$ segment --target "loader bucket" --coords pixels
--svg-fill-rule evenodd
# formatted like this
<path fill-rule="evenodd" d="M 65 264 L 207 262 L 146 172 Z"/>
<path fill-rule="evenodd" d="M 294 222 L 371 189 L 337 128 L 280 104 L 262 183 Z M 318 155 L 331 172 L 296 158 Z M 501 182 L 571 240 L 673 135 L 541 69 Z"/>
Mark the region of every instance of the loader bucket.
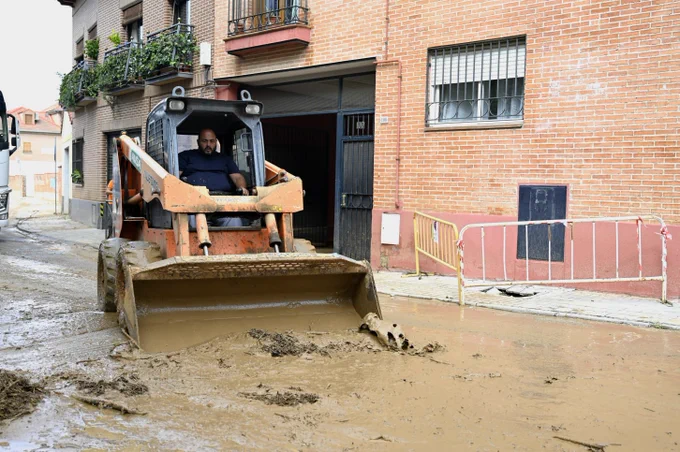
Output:
<path fill-rule="evenodd" d="M 125 322 L 129 333 L 141 348 L 150 352 L 162 352 L 176 350 L 202 343 L 221 335 L 257 328 L 273 331 L 325 331 L 357 328 L 366 314 L 372 311 L 382 317 L 370 265 L 338 255 L 320 255 L 292 253 L 177 257 L 156 262 L 130 272 L 127 278 L 123 303 Z"/>

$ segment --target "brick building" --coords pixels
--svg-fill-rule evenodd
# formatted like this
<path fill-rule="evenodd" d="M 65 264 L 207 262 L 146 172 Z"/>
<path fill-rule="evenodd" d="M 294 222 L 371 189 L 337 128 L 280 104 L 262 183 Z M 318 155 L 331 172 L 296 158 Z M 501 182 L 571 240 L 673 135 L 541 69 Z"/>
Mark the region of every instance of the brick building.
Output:
<path fill-rule="evenodd" d="M 304 178 L 306 211 L 295 219 L 296 234 L 309 238 L 319 247 L 335 250 L 353 257 L 370 259 L 375 267 L 413 269 L 414 263 L 412 216 L 417 209 L 463 225 L 472 222 L 511 221 L 536 213 L 550 219 L 656 213 L 664 218 L 677 238 L 680 234 L 680 191 L 679 98 L 680 12 L 673 1 L 497 1 L 349 2 L 302 0 L 214 0 L 214 4 L 192 0 L 191 15 L 206 11 L 208 25 L 197 26 L 197 32 L 212 23 L 212 77 L 217 88 L 206 95 L 235 100 L 245 88 L 264 105 L 263 126 L 268 159 Z M 144 25 L 159 28 L 169 22 L 167 0 L 144 1 Z M 166 92 L 147 87 L 144 94 L 131 95 L 124 111 L 135 111 L 140 122 L 146 108 Z M 670 297 L 680 297 L 680 244 L 669 241 Z M 100 97 L 96 103 L 97 124 L 123 117 L 124 103 L 111 107 Z M 384 214 L 398 215 L 398 244 L 380 243 Z M 623 271 L 636 270 L 635 239 L 625 235 L 621 258 Z M 598 263 L 610 258 L 612 229 L 600 228 L 596 240 L 606 242 L 597 252 Z M 521 271 L 517 237 L 507 243 L 511 272 Z M 651 256 L 659 229 L 643 228 L 645 256 Z M 82 189 L 91 198 L 102 199 L 104 179 L 100 177 Z M 122 127 L 99 127 L 99 135 L 98 174 L 103 174 L 105 143 L 101 133 Z M 612 290 L 656 292 L 654 283 L 634 286 L 615 286 Z M 570 264 L 563 255 L 552 272 L 566 272 Z M 474 274 L 480 262 L 470 253 L 469 268 Z M 583 253 L 577 267 L 585 267 L 592 257 Z M 191 85 L 199 92 L 202 81 L 196 76 Z M 89 25 L 74 30 L 74 42 Z M 135 96 L 150 100 L 142 109 Z M 100 5 L 125 3 L 99 0 Z M 649 268 L 661 264 L 644 261 Z"/>
<path fill-rule="evenodd" d="M 74 169 L 81 173 L 83 179 L 72 185 L 70 215 L 76 220 L 101 228 L 105 221 L 99 205 L 106 200 L 105 187 L 111 176 L 111 138 L 124 132 L 133 137 L 143 137 L 147 114 L 155 104 L 168 95 L 174 86 L 180 85 L 186 89 L 187 95 L 199 97 L 214 97 L 214 89 L 206 86 L 205 72 L 199 69 L 197 51 L 190 64 L 179 75 L 172 72 L 139 80 L 122 79 L 93 96 L 79 94 L 73 117 L 72 144 L 68 157 Z M 136 47 L 147 43 L 160 33 L 193 33 L 197 42 L 212 42 L 214 33 L 213 0 L 58 0 L 62 5 L 71 6 L 73 13 L 73 40 L 74 70 L 91 68 L 123 55 L 123 61 Z M 99 38 L 99 53 L 96 62 L 88 61 L 85 42 Z M 118 33 L 122 43 L 117 47 L 108 37 L 113 33 Z M 182 25 L 192 25 L 190 30 Z M 176 24 L 182 24 L 178 31 Z"/>

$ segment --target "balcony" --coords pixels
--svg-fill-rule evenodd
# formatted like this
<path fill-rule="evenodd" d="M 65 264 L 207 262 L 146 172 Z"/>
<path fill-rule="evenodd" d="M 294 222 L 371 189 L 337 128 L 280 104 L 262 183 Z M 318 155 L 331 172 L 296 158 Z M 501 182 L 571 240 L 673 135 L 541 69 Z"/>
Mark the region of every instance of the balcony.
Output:
<path fill-rule="evenodd" d="M 96 62 L 87 60 L 84 60 L 75 65 L 71 71 L 63 77 L 61 82 L 59 103 L 66 111 L 74 111 L 78 108 L 96 102 L 98 91 L 98 86 Z"/>
<path fill-rule="evenodd" d="M 233 0 L 229 13 L 228 30 L 228 36 L 225 40 L 225 49 L 229 54 L 243 56 L 271 48 L 302 48 L 307 46 L 311 39 L 311 30 L 309 26 L 307 0 Z"/>
<path fill-rule="evenodd" d="M 193 26 L 179 23 L 148 36 L 144 51 L 144 77 L 147 85 L 163 85 L 193 78 L 193 57 L 196 44 Z"/>
<path fill-rule="evenodd" d="M 107 94 L 117 96 L 144 89 L 143 68 L 144 57 L 143 48 L 138 42 L 126 42 L 105 53 L 104 60 L 98 71 L 101 90 Z"/>

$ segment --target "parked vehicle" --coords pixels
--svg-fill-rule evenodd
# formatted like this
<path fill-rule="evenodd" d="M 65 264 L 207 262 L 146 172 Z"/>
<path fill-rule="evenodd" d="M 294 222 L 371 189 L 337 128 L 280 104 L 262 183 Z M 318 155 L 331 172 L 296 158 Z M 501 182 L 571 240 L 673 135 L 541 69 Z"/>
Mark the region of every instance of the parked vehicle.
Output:
<path fill-rule="evenodd" d="M 9 223 L 9 197 L 11 190 L 9 187 L 9 157 L 16 151 L 19 144 L 19 125 L 16 117 L 7 114 L 7 110 L 2 91 L 0 91 L 0 229 Z M 11 124 L 8 124 L 9 120 L 11 120 Z"/>

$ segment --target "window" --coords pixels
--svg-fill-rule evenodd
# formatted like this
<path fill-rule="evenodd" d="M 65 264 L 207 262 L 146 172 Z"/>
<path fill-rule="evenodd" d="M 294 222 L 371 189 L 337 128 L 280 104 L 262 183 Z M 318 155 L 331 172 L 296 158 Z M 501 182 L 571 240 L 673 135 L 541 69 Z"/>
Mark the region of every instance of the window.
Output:
<path fill-rule="evenodd" d="M 141 43 L 143 40 L 143 23 L 142 19 L 143 11 L 143 3 L 139 3 L 124 10 L 123 11 L 123 22 L 127 35 L 127 41 Z"/>
<path fill-rule="evenodd" d="M 32 143 L 27 141 L 23 141 L 22 146 L 22 152 L 25 153 L 32 153 Z"/>
<path fill-rule="evenodd" d="M 143 26 L 142 19 L 132 22 L 127 25 L 127 37 L 129 42 L 134 42 L 141 43 L 143 39 Z"/>
<path fill-rule="evenodd" d="M 79 61 L 83 60 L 84 50 L 84 40 L 82 37 L 74 44 L 76 45 L 75 60 Z"/>
<path fill-rule="evenodd" d="M 190 24 L 191 4 L 191 0 L 175 0 L 173 3 L 173 24 L 179 23 L 186 24 Z"/>
<path fill-rule="evenodd" d="M 24 116 L 24 121 L 26 125 L 34 125 L 35 123 L 35 118 L 33 114 L 34 113 L 25 113 Z"/>
<path fill-rule="evenodd" d="M 97 24 L 95 23 L 93 27 L 88 30 L 88 40 L 91 40 L 96 38 L 97 36 Z"/>
<path fill-rule="evenodd" d="M 428 53 L 428 96 L 426 110 L 428 126 L 446 124 L 516 120 L 523 120 L 525 72 L 525 37 L 515 37 L 499 40 L 465 44 L 458 46 L 430 49 Z"/>
<path fill-rule="evenodd" d="M 72 179 L 74 183 L 82 183 L 84 179 L 83 164 L 83 146 L 84 142 L 81 138 L 80 140 L 74 140 L 73 143 L 72 170 Z"/>

